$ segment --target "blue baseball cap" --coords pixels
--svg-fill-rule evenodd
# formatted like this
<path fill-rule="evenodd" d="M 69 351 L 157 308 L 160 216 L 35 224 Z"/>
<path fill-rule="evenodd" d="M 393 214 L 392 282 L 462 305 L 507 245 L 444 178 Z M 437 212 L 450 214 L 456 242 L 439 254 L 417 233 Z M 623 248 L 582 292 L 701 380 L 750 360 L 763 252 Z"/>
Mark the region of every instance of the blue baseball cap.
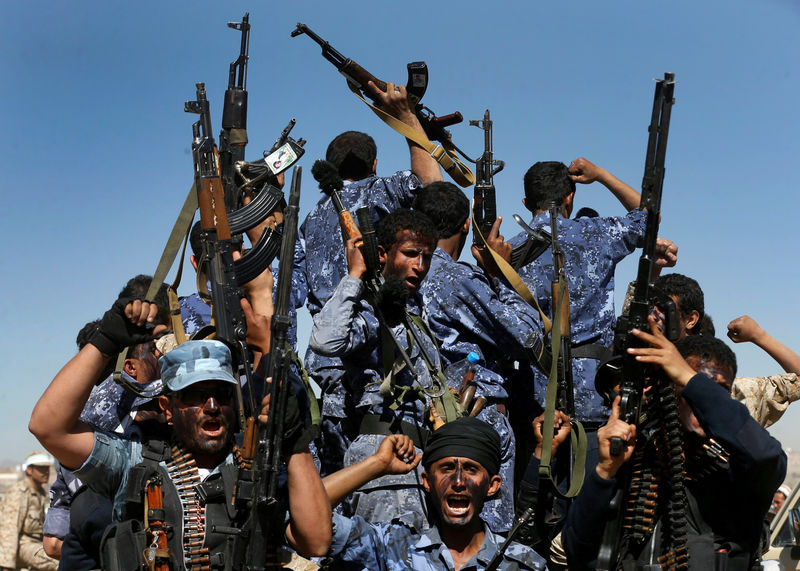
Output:
<path fill-rule="evenodd" d="M 161 368 L 162 381 L 170 391 L 177 391 L 199 382 L 211 380 L 215 380 L 238 384 L 232 372 L 231 354 L 227 346 L 221 342 L 212 340 L 201 340 L 199 341 L 188 341 L 162 356 L 159 360 Z"/>

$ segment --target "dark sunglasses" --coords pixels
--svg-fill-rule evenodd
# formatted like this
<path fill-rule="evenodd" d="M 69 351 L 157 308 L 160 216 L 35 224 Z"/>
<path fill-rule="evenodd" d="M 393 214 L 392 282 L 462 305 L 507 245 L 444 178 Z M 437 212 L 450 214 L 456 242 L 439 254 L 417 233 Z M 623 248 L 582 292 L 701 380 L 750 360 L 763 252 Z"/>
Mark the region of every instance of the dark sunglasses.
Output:
<path fill-rule="evenodd" d="M 190 406 L 201 406 L 205 404 L 209 398 L 214 398 L 219 404 L 230 404 L 233 400 L 235 387 L 229 384 L 224 385 L 212 388 L 206 388 L 191 386 L 177 391 L 176 394 L 183 403 Z"/>

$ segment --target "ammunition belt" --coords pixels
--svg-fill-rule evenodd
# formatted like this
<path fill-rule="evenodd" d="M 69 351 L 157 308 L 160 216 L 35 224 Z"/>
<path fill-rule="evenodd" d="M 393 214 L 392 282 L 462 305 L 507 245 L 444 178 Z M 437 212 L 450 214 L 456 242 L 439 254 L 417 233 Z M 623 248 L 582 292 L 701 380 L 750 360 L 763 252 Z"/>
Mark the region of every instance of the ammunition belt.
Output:
<path fill-rule="evenodd" d="M 195 461 L 190 452 L 186 452 L 178 445 L 173 445 L 171 450 L 172 456 L 166 463 L 167 472 L 178 493 L 183 511 L 183 533 L 184 561 L 187 571 L 199 571 L 205 569 L 210 569 L 210 556 L 209 549 L 203 546 L 205 539 L 205 506 L 199 500 L 195 487 L 201 481 Z"/>

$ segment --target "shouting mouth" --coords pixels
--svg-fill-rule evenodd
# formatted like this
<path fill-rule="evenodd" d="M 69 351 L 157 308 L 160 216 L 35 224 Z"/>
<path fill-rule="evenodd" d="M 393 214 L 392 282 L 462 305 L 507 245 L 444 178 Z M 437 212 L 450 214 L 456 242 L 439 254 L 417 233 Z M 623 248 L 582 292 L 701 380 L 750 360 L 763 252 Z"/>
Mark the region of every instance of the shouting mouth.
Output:
<path fill-rule="evenodd" d="M 449 512 L 455 516 L 464 516 L 469 512 L 471 503 L 470 497 L 466 495 L 455 494 L 447 497 L 446 504 Z"/>
<path fill-rule="evenodd" d="M 224 427 L 223 422 L 218 418 L 212 418 L 203 421 L 200 426 L 201 432 L 208 438 L 218 438 L 223 435 Z"/>

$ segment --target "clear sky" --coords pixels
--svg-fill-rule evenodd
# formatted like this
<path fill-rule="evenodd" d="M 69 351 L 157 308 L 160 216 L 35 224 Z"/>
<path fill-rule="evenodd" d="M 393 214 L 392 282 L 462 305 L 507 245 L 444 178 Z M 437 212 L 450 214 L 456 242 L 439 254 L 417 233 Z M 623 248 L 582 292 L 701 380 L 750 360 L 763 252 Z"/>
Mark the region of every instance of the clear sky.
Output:
<path fill-rule="evenodd" d="M 152 272 L 192 180 L 191 125 L 194 117 L 183 112 L 183 102 L 194 98 L 196 82 L 206 82 L 216 134 L 219 130 L 228 65 L 238 54 L 239 35 L 224 25 L 250 11 L 252 27 L 249 74 L 248 159 L 260 158 L 292 116 L 298 120 L 294 136 L 307 138 L 301 217 L 320 197 L 309 170 L 335 134 L 351 128 L 371 133 L 378 143 L 380 174 L 408 167 L 406 143 L 350 94 L 341 78 L 308 37 L 289 38 L 296 22 L 302 21 L 380 78 L 405 83 L 407 62 L 425 59 L 431 71 L 426 103 L 440 115 L 460 110 L 466 119 L 480 119 L 487 106 L 492 112 L 496 156 L 508 165 L 495 179 L 506 236 L 517 232 L 511 214 L 524 212 L 520 203 L 522 174 L 535 160 L 570 160 L 583 155 L 639 188 L 655 79 L 668 70 L 677 76 L 663 200 L 662 234 L 680 244 L 679 271 L 696 278 L 706 292 L 706 306 L 720 333 L 731 319 L 747 312 L 788 346 L 800 350 L 800 332 L 791 324 L 800 311 L 797 299 L 797 141 L 800 44 L 796 41 L 800 7 L 794 0 L 642 2 L 638 1 L 434 2 L 142 2 L 8 0 L 0 4 L 0 112 L 2 116 L 2 266 L 0 310 L 4 332 L 0 352 L 0 409 L 4 434 L 0 458 L 15 463 L 37 444 L 26 428 L 32 406 L 61 365 L 73 355 L 78 328 L 105 311 L 129 276 Z M 741 375 L 779 373 L 779 366 L 756 347 L 736 346 Z M 576 206 L 591 206 L 607 216 L 624 210 L 600 184 L 579 188 Z M 785 445 L 800 449 L 800 405 L 794 405 L 772 431 Z M 451 128 L 455 141 L 472 155 L 480 154 L 482 132 L 464 123 Z M 635 275 L 635 255 L 617 269 L 617 282 L 624 284 Z M 308 318 L 301 315 L 301 337 L 308 334 Z M 194 285 L 186 278 L 180 293 L 190 293 Z"/>

